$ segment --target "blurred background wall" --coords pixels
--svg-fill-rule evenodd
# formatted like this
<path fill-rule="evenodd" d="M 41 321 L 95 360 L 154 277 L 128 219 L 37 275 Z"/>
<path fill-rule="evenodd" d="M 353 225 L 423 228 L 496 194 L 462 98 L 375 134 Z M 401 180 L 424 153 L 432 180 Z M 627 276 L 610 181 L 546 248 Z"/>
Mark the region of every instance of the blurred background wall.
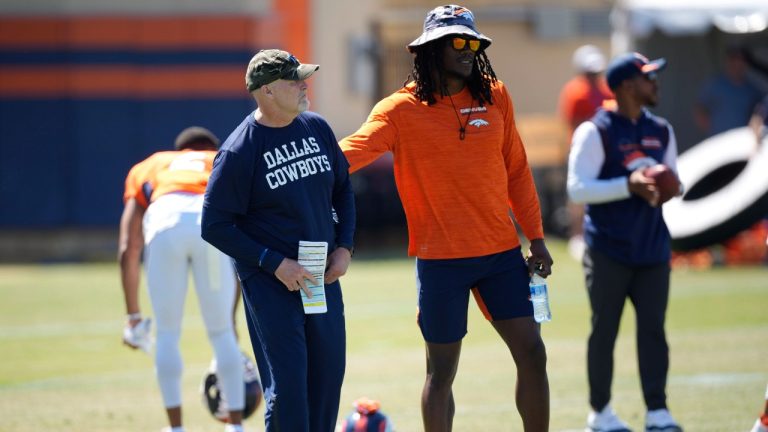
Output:
<path fill-rule="evenodd" d="M 206 126 L 223 139 L 253 108 L 242 81 L 246 64 L 258 49 L 275 47 L 289 50 L 303 61 L 321 64 L 321 70 L 310 80 L 312 108 L 326 117 L 340 139 L 358 128 L 376 100 L 398 89 L 407 77 L 412 60 L 404 46 L 421 33 L 424 15 L 438 3 L 418 0 L 137 0 L 128 2 L 113 0 L 4 0 L 0 5 L 0 260 L 110 259 L 114 254 L 124 178 L 131 166 L 155 151 L 171 148 L 175 134 L 188 125 Z M 721 66 L 722 53 L 728 43 L 738 41 L 752 45 L 757 52 L 766 48 L 766 32 L 754 21 L 748 31 L 727 32 L 716 25 L 716 2 L 687 2 L 580 0 L 469 0 L 463 3 L 475 13 L 480 30 L 495 41 L 487 52 L 499 77 L 508 85 L 515 103 L 516 115 L 541 196 L 546 228 L 550 235 L 565 235 L 564 165 L 568 150 L 567 132 L 556 111 L 558 95 L 563 84 L 575 74 L 571 64 L 571 53 L 582 44 L 594 44 L 610 55 L 636 48 L 652 57 L 666 56 L 671 63 L 662 80 L 662 103 L 657 112 L 673 121 L 683 149 L 702 139 L 692 124 L 691 112 L 698 85 Z M 360 216 L 360 238 L 373 246 L 404 240 L 404 220 L 392 179 L 391 160 L 384 158 L 354 177 Z M 671 4 L 694 6 L 705 22 L 693 31 L 668 24 Z M 729 7 L 767 17 L 765 2 L 738 0 Z"/>

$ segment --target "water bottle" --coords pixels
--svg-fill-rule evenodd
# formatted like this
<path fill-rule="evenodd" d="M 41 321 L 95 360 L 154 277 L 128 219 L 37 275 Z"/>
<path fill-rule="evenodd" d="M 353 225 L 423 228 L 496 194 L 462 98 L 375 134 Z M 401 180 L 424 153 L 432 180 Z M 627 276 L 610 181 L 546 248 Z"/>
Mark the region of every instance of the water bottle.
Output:
<path fill-rule="evenodd" d="M 532 303 L 535 321 L 540 323 L 552 320 L 548 297 L 546 280 L 538 274 L 534 273 L 530 280 L 529 288 L 530 292 L 530 299 Z"/>

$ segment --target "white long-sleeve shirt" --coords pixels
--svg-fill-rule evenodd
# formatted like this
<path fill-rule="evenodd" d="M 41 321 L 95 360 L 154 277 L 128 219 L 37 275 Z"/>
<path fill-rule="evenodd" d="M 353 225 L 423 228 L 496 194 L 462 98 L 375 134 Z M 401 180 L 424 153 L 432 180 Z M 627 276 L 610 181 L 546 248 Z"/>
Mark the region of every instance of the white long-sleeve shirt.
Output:
<path fill-rule="evenodd" d="M 589 120 L 579 125 L 573 134 L 572 143 L 568 164 L 567 189 L 570 200 L 576 203 L 602 203 L 624 199 L 630 196 L 627 176 L 623 176 L 606 179 L 597 179 L 605 160 L 605 154 L 600 133 L 596 125 Z M 659 162 L 666 165 L 677 174 L 677 145 L 673 128 L 668 124 L 669 140 L 663 159 Z"/>

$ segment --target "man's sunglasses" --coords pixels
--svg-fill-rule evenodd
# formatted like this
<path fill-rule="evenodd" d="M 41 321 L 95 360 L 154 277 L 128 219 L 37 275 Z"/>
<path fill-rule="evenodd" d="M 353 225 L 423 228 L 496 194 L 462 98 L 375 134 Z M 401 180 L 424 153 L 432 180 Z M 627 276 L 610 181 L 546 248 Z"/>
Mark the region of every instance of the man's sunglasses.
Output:
<path fill-rule="evenodd" d="M 452 46 L 454 50 L 460 51 L 465 49 L 468 42 L 469 48 L 472 52 L 476 52 L 480 49 L 481 41 L 477 39 L 467 39 L 459 37 L 453 37 L 452 40 Z"/>

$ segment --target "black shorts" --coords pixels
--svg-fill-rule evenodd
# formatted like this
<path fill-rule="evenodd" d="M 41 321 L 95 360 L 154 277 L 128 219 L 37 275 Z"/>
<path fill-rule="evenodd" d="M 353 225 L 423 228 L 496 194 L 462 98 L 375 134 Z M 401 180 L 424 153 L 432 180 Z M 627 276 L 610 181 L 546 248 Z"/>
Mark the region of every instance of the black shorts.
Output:
<path fill-rule="evenodd" d="M 532 306 L 529 300 L 529 280 L 528 269 L 519 247 L 511 250 L 481 257 L 450 259 L 417 259 L 418 315 L 418 323 L 425 341 L 433 343 L 451 343 L 461 340 L 467 332 L 467 321 L 469 294 L 472 290 L 479 307 L 488 320 L 494 321 L 533 315 Z"/>

